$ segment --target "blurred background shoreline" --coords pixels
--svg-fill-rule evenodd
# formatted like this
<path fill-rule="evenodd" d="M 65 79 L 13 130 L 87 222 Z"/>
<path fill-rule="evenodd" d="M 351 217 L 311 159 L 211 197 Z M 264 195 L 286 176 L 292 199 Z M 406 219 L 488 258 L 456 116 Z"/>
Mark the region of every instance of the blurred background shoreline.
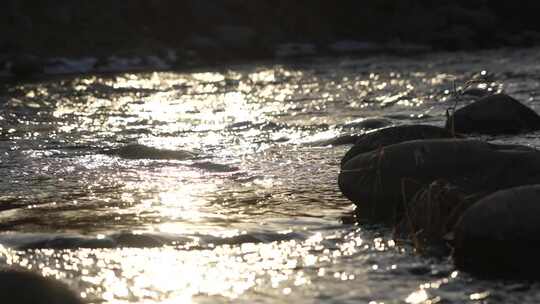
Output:
<path fill-rule="evenodd" d="M 536 12 L 540 11 L 540 2 L 523 0 L 511 1 L 464 0 L 458 1 L 423 1 L 385 0 L 351 1 L 220 0 L 146 0 L 112 1 L 55 0 L 38 2 L 31 0 L 5 0 L 0 3 L 0 73 L 26 76 L 49 68 L 71 72 L 84 72 L 85 68 L 100 71 L 128 69 L 132 67 L 175 68 L 203 66 L 242 61 L 281 58 L 302 58 L 311 56 L 368 55 L 384 53 L 407 55 L 436 51 L 476 50 L 503 47 L 526 47 L 540 44 L 540 23 L 536 22 Z M 76 62 L 60 62 L 66 58 L 79 60 Z"/>

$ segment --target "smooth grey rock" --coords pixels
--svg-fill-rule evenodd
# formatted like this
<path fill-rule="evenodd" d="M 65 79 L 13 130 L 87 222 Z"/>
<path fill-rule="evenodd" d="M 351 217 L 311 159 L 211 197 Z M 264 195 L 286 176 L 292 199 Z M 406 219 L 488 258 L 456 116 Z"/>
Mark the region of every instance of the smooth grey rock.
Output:
<path fill-rule="evenodd" d="M 523 184 L 540 183 L 540 153 L 527 147 L 504 145 L 496 145 L 477 140 L 461 139 L 433 139 L 429 140 L 415 140 L 387 146 L 377 150 L 356 155 L 344 164 L 338 178 L 339 186 L 343 194 L 357 205 L 357 216 L 361 219 L 388 222 L 402 216 L 404 203 L 409 201 L 418 190 L 437 179 L 445 179 L 468 188 L 468 191 L 475 192 L 485 191 L 490 192 Z"/>
<path fill-rule="evenodd" d="M 456 133 L 469 133 L 490 134 L 494 135 L 499 134 L 512 134 L 530 131 L 540 130 L 540 116 L 534 111 L 508 95 L 502 94 L 494 94 L 482 98 L 464 107 L 457 110 L 454 114 L 449 116 L 446 123 L 446 127 L 450 130 L 453 127 Z"/>
<path fill-rule="evenodd" d="M 2 303 L 33 304 L 82 304 L 83 302 L 78 296 L 65 285 L 59 281 L 50 278 L 46 278 L 36 274 L 27 271 L 8 269 L 0 270 L 0 298 Z"/>
<path fill-rule="evenodd" d="M 346 153 L 341 162 L 342 169 L 347 161 L 359 154 L 378 149 L 390 145 L 411 140 L 424 139 L 450 138 L 454 137 L 448 130 L 439 127 L 427 125 L 402 125 L 381 129 L 361 135 L 356 141 L 355 145 Z"/>
<path fill-rule="evenodd" d="M 454 259 L 457 266 L 482 275 L 508 276 L 522 278 L 540 278 L 540 272 L 540 222 L 540 185 L 529 185 L 498 191 L 478 201 L 464 213 L 454 229 Z"/>

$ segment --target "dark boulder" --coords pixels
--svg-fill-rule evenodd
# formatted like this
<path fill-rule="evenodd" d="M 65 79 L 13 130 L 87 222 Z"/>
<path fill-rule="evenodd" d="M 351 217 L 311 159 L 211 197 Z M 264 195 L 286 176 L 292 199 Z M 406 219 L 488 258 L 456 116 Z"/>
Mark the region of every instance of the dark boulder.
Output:
<path fill-rule="evenodd" d="M 495 135 L 498 134 L 512 134 L 529 131 L 540 130 L 540 116 L 534 111 L 508 95 L 502 94 L 495 94 L 484 97 L 462 108 L 456 110 L 454 114 L 449 116 L 446 123 L 446 127 L 450 130 L 453 128 L 456 133 L 474 133 Z"/>
<path fill-rule="evenodd" d="M 491 192 L 501 189 L 525 184 L 540 183 L 540 153 L 535 150 L 525 147 L 506 145 L 496 145 L 477 140 L 455 139 L 433 139 L 431 140 L 417 140 L 400 143 L 357 155 L 345 163 L 338 177 L 339 186 L 343 194 L 357 205 L 356 213 L 359 219 L 387 222 L 401 217 L 405 205 L 421 188 L 438 179 L 444 179 L 463 187 L 470 193 L 483 192 Z"/>
<path fill-rule="evenodd" d="M 449 131 L 443 128 L 429 125 L 404 125 L 380 129 L 372 132 L 366 133 L 357 138 L 354 146 L 346 153 L 341 162 L 342 169 L 347 161 L 359 154 L 375 150 L 390 145 L 402 142 L 420 139 L 450 138 L 454 137 Z"/>
<path fill-rule="evenodd" d="M 2 303 L 35 304 L 83 304 L 82 300 L 66 286 L 62 283 L 53 279 L 43 277 L 33 273 L 25 271 L 8 269 L 0 270 L 0 298 Z"/>
<path fill-rule="evenodd" d="M 478 201 L 464 213 L 455 227 L 454 253 L 453 254 L 456 265 L 461 268 L 481 275 L 524 278 L 540 278 L 540 220 L 540 185 L 531 185 L 507 189 L 496 192 Z"/>

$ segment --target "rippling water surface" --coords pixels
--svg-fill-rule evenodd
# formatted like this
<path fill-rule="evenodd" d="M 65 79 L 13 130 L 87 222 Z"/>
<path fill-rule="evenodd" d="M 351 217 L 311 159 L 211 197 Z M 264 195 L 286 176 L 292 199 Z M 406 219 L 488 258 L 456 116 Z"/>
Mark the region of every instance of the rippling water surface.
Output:
<path fill-rule="evenodd" d="M 538 49 L 428 55 L 416 58 L 318 59 L 307 62 L 275 64 L 265 63 L 198 71 L 76 76 L 0 85 L 0 255 L 2 264 L 16 264 L 65 281 L 91 303 L 371 303 L 537 303 L 540 299 L 539 286 L 524 282 L 484 281 L 455 270 L 449 260 L 418 256 L 406 242 L 393 240 L 391 230 L 352 224 L 353 205 L 340 194 L 336 184 L 339 162 L 348 146 L 331 147 L 319 143 L 342 134 L 362 133 L 370 127 L 411 123 L 443 125 L 445 110 L 453 104 L 451 89 L 482 73 L 493 79 L 482 88 L 507 92 L 538 111 L 540 96 L 540 53 Z M 540 146 L 539 132 L 515 137 L 489 138 L 494 140 Z M 374 125 L 363 120 L 377 118 Z"/>

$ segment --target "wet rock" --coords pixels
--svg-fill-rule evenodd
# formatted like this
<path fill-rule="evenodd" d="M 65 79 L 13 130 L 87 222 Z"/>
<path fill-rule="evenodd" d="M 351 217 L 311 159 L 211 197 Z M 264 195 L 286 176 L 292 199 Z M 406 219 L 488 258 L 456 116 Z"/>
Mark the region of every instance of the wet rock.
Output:
<path fill-rule="evenodd" d="M 308 145 L 313 146 L 335 146 L 353 144 L 362 136 L 360 135 L 350 134 L 346 134 L 344 135 L 340 135 L 334 138 L 319 140 L 312 142 L 307 143 Z"/>
<path fill-rule="evenodd" d="M 386 127 L 390 125 L 392 125 L 392 121 L 388 119 L 378 117 L 374 117 L 372 118 L 365 118 L 354 120 L 350 122 L 346 123 L 341 127 L 346 128 L 351 128 L 368 130 L 372 129 L 376 129 Z"/>
<path fill-rule="evenodd" d="M 294 57 L 311 56 L 316 54 L 316 47 L 314 44 L 306 43 L 284 43 L 286 44 L 281 44 L 277 46 L 275 52 L 275 56 L 279 58 Z"/>
<path fill-rule="evenodd" d="M 487 89 L 477 88 L 468 88 L 462 92 L 462 95 L 467 96 L 469 96 L 473 98 L 479 98 L 487 96 L 493 94 L 493 92 Z"/>
<path fill-rule="evenodd" d="M 449 116 L 446 123 L 446 127 L 450 129 L 453 125 L 455 132 L 461 133 L 500 134 L 512 134 L 529 131 L 540 130 L 540 116 L 534 111 L 508 95 L 502 94 L 495 94 L 480 99 L 464 107 L 457 110 L 453 115 Z"/>
<path fill-rule="evenodd" d="M 344 130 L 348 130 L 348 133 L 353 132 L 359 129 L 362 130 L 369 130 L 381 128 L 385 127 L 392 124 L 392 121 L 384 118 L 369 118 L 365 119 L 363 118 L 349 122 L 342 125 L 338 125 L 337 128 Z M 307 143 L 308 145 L 313 146 L 337 146 L 342 145 L 355 144 L 361 137 L 362 139 L 363 134 L 342 134 L 335 137 L 327 139 L 319 140 Z"/>
<path fill-rule="evenodd" d="M 505 276 L 523 278 L 540 278 L 540 233 L 540 222 L 538 218 L 540 214 L 540 185 L 529 185 L 498 191 L 480 200 L 467 210 L 456 225 L 455 230 L 455 243 L 454 258 L 457 266 L 470 271 L 483 275 Z"/>
<path fill-rule="evenodd" d="M 234 166 L 230 166 L 225 164 L 220 164 L 207 161 L 203 161 L 205 162 L 198 162 L 191 165 L 189 166 L 196 168 L 212 172 L 226 173 L 235 172 L 239 170 L 239 168 Z"/>
<path fill-rule="evenodd" d="M 388 43 L 387 42 L 386 49 L 387 51 L 401 55 L 414 55 L 418 54 L 425 53 L 432 51 L 432 47 L 428 45 L 419 44 L 411 43 L 407 43 L 400 41 L 392 41 Z"/>
<path fill-rule="evenodd" d="M 104 154 L 117 156 L 128 159 L 148 159 L 161 160 L 165 159 L 174 160 L 183 160 L 195 158 L 197 155 L 193 152 L 181 150 L 176 150 L 160 149 L 139 144 L 131 144 L 118 148 L 105 151 L 104 150 Z"/>
<path fill-rule="evenodd" d="M 88 248 L 92 249 L 101 248 L 114 248 L 115 246 L 114 242 L 107 238 L 100 239 L 88 237 L 60 235 L 61 236 L 56 236 L 37 238 L 33 242 L 31 239 L 25 240 L 21 240 L 13 247 L 20 250 L 37 249 L 69 249 Z"/>
<path fill-rule="evenodd" d="M 383 47 L 379 44 L 372 42 L 367 41 L 345 40 L 335 42 L 328 47 L 330 51 L 341 54 L 354 53 L 364 53 L 362 54 L 374 53 L 382 51 Z"/>
<path fill-rule="evenodd" d="M 379 149 L 386 146 L 398 143 L 412 140 L 423 139 L 450 138 L 454 137 L 448 130 L 439 127 L 426 125 L 403 125 L 376 130 L 376 131 L 367 133 L 359 137 L 352 148 L 346 153 L 341 162 L 341 167 L 343 168 L 347 161 L 359 154 Z"/>
<path fill-rule="evenodd" d="M 139 234 L 124 232 L 111 237 L 116 241 L 118 247 L 146 248 L 160 247 L 170 242 L 167 240 L 156 235 L 143 234 Z"/>
<path fill-rule="evenodd" d="M 387 222 L 402 216 L 404 203 L 409 201 L 421 188 L 438 179 L 444 179 L 462 186 L 466 186 L 471 193 L 480 192 L 490 192 L 523 184 L 540 183 L 540 153 L 527 147 L 491 144 L 477 140 L 455 139 L 432 139 L 428 140 L 415 140 L 387 146 L 381 149 L 356 155 L 344 164 L 338 178 L 339 186 L 343 194 L 358 205 L 356 210 L 358 219 Z"/>
<path fill-rule="evenodd" d="M 46 278 L 34 273 L 20 270 L 5 269 L 0 271 L 0 298 L 3 303 L 34 304 L 82 304 L 83 302 L 79 297 L 64 284 L 51 278 Z"/>
<path fill-rule="evenodd" d="M 76 60 L 75 59 L 59 58 L 48 60 L 44 67 L 43 72 L 47 74 L 65 74 L 84 73 L 88 73 L 93 69 L 96 64 L 98 60 L 96 58 L 89 57 Z"/>

